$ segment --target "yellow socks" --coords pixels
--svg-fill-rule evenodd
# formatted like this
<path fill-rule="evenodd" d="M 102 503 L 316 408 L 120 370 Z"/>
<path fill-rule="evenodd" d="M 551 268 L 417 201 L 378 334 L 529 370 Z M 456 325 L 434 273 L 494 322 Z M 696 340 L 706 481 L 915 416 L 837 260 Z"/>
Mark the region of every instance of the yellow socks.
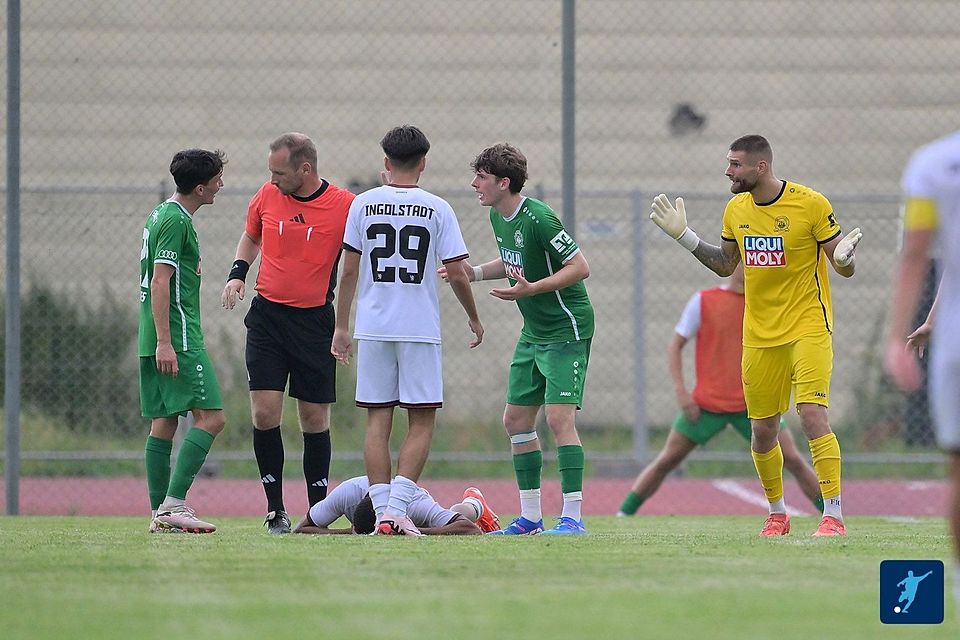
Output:
<path fill-rule="evenodd" d="M 834 433 L 830 433 L 821 437 L 808 441 L 812 457 L 813 467 L 818 479 L 824 502 L 824 515 L 830 515 L 842 520 L 842 515 L 840 507 L 841 481 L 841 454 L 838 441 Z"/>
<path fill-rule="evenodd" d="M 783 476 L 782 472 L 783 462 L 783 457 L 779 441 L 773 449 L 765 453 L 751 452 L 765 495 L 770 503 L 775 503 L 783 499 Z"/>

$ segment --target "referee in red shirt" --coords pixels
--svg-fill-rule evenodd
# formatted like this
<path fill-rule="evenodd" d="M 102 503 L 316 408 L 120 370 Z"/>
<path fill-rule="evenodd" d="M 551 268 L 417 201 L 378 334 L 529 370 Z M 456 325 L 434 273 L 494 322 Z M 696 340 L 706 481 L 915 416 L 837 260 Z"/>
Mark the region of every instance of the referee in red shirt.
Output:
<path fill-rule="evenodd" d="M 222 297 L 223 308 L 232 309 L 245 293 L 245 279 L 250 266 L 260 254 L 261 261 L 255 288 L 257 293 L 244 320 L 247 331 L 245 356 L 248 375 L 254 430 L 254 449 L 267 501 L 266 524 L 270 533 L 290 533 L 290 521 L 284 506 L 282 484 L 284 452 L 280 428 L 284 390 L 289 386 L 289 395 L 297 400 L 300 426 L 303 437 L 303 467 L 310 506 L 326 497 L 331 453 L 330 435 L 330 406 L 336 399 L 336 363 L 330 351 L 335 321 L 332 302 L 346 219 L 354 194 L 329 183 L 318 175 L 316 147 L 309 137 L 300 133 L 286 133 L 271 143 L 268 164 L 271 177 L 250 200 L 245 226 Z"/>

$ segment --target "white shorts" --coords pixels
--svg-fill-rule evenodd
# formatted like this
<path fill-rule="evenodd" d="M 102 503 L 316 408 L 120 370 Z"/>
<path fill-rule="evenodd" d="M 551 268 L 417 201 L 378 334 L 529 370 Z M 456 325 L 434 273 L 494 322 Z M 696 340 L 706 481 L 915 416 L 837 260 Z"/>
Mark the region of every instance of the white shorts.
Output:
<path fill-rule="evenodd" d="M 394 406 L 398 405 L 404 408 L 441 408 L 443 398 L 442 353 L 440 344 L 417 342 L 396 342 L 365 340 L 357 340 L 357 376 L 356 403 L 358 407 L 370 408 Z"/>
<path fill-rule="evenodd" d="M 930 377 L 929 394 L 932 414 L 936 428 L 937 437 L 940 447 L 947 451 L 960 452 L 960 349 L 948 344 L 934 344 L 931 348 Z"/>
<path fill-rule="evenodd" d="M 433 499 L 425 489 L 419 488 L 415 496 L 408 506 L 407 514 L 417 527 L 430 528 L 440 528 L 450 523 L 461 514 L 443 507 Z"/>

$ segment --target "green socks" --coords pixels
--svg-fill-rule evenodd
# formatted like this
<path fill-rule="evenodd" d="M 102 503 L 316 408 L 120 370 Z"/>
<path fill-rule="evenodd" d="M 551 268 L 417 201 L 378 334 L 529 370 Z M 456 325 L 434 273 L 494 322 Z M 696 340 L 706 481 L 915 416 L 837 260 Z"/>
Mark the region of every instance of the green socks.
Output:
<path fill-rule="evenodd" d="M 513 462 L 519 490 L 539 489 L 541 485 L 542 459 L 542 453 L 539 449 L 531 452 L 513 455 Z"/>
<path fill-rule="evenodd" d="M 201 429 L 194 427 L 187 434 L 178 454 L 177 461 L 167 491 L 167 495 L 183 500 L 193 481 L 202 466 L 214 440 L 214 436 Z"/>
<path fill-rule="evenodd" d="M 172 448 L 172 441 L 160 439 L 149 435 L 146 440 L 145 451 L 145 460 L 148 494 L 152 511 L 156 511 L 165 498 L 171 474 L 170 463 Z"/>
<path fill-rule="evenodd" d="M 582 446 L 578 445 L 565 445 L 557 447 L 557 458 L 561 481 L 561 490 L 563 494 L 582 491 L 584 466 L 584 455 Z"/>
<path fill-rule="evenodd" d="M 634 515 L 642 504 L 643 500 L 640 496 L 632 491 L 630 491 L 624 499 L 619 510 L 622 513 L 628 515 Z"/>

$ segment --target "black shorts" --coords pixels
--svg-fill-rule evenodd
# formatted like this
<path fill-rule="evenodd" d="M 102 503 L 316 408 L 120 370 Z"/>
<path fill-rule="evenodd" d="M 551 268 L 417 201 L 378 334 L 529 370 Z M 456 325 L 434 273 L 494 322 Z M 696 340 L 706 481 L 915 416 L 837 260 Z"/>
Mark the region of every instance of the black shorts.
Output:
<path fill-rule="evenodd" d="M 311 308 L 300 308 L 274 303 L 256 294 L 244 321 L 247 331 L 245 355 L 250 390 L 285 390 L 289 378 L 289 393 L 291 397 L 314 403 L 332 403 L 336 401 L 336 361 L 330 351 L 335 322 L 334 308 L 332 304 Z"/>

